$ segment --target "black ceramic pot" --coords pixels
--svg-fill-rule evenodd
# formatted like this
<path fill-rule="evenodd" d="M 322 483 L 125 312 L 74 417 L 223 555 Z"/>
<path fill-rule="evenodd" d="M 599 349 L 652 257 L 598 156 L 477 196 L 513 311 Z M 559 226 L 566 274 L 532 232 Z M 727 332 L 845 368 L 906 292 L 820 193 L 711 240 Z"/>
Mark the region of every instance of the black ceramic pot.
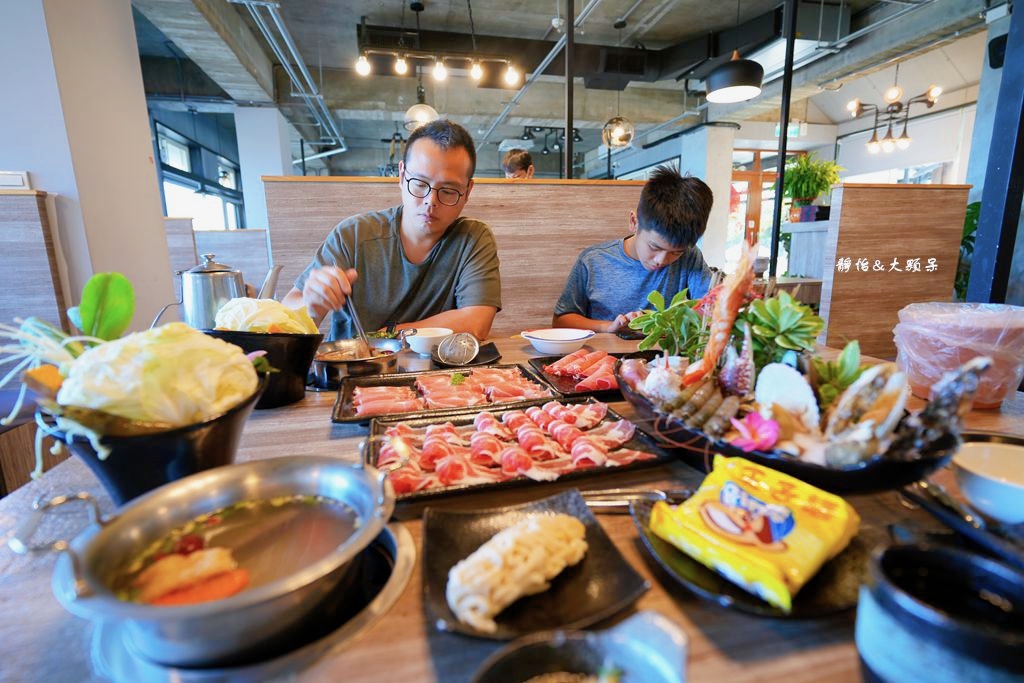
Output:
<path fill-rule="evenodd" d="M 985 556 L 950 547 L 915 545 L 899 545 L 879 550 L 872 558 L 867 584 L 861 587 L 856 626 L 856 642 L 867 679 L 893 682 L 924 681 L 931 683 L 952 683 L 962 681 L 999 681 L 1022 680 L 1024 673 L 1024 575 Z"/>
<path fill-rule="evenodd" d="M 275 408 L 300 401 L 304 397 L 308 373 L 315 354 L 324 336 L 319 334 L 263 333 L 214 330 L 203 330 L 209 335 L 240 347 L 244 352 L 265 351 L 268 363 L 278 371 L 271 373 L 268 387 L 256 405 L 255 409 Z"/>
<path fill-rule="evenodd" d="M 162 485 L 204 470 L 229 464 L 233 461 L 245 421 L 268 385 L 267 375 L 261 375 L 256 391 L 247 399 L 222 414 L 207 421 L 156 433 L 134 436 L 101 437 L 101 444 L 111 449 L 109 455 L 101 461 L 89 440 L 81 436 L 74 436 L 68 444 L 65 433 L 55 429 L 50 432 L 55 438 L 66 443 L 71 452 L 80 457 L 93 472 L 118 506 Z"/>

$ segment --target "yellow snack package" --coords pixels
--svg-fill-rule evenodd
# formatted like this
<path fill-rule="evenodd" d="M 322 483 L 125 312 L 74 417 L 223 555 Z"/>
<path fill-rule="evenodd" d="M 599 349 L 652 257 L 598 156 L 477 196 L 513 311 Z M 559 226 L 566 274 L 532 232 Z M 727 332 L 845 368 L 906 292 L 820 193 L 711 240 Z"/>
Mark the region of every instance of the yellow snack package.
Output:
<path fill-rule="evenodd" d="M 739 586 L 787 612 L 791 611 L 793 597 L 823 564 L 843 550 L 857 533 L 860 519 L 855 509 L 843 499 L 785 474 L 738 457 L 731 458 L 715 456 L 713 469 L 693 496 L 676 507 L 660 501 L 651 508 L 650 528 L 655 534 Z"/>

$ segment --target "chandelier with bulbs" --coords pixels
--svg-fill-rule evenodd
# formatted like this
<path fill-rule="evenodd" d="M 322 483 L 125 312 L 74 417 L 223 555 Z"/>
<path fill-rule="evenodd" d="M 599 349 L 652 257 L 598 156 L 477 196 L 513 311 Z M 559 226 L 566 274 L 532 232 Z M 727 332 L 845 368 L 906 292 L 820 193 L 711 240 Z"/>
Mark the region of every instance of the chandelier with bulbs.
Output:
<path fill-rule="evenodd" d="M 478 83 L 485 77 L 485 64 L 496 63 L 505 67 L 502 79 L 507 86 L 514 87 L 520 83 L 522 74 L 508 57 L 488 55 L 484 56 L 476 54 L 477 44 L 471 4 L 471 0 L 467 0 L 467 8 L 470 23 L 473 53 L 438 52 L 424 50 L 404 46 L 400 40 L 398 49 L 386 49 L 363 46 L 355 63 L 355 72 L 364 78 L 374 72 L 369 56 L 392 57 L 391 68 L 396 75 L 403 76 L 409 73 L 411 66 L 419 66 L 420 62 L 426 62 L 435 81 L 445 81 L 448 75 L 448 66 L 456 64 L 465 66 L 471 79 Z M 416 33 L 419 34 L 419 14 L 425 9 L 423 2 L 412 1 L 409 6 L 416 16 Z M 361 43 L 366 31 L 364 16 L 359 36 Z M 403 31 L 404 29 L 404 10 L 403 12 Z"/>
<path fill-rule="evenodd" d="M 847 103 L 847 109 L 853 118 L 857 118 L 869 112 L 873 112 L 874 116 L 872 136 L 866 144 L 869 153 L 874 154 L 881 152 L 890 153 L 896 149 L 903 150 L 909 148 L 912 140 L 908 133 L 908 125 L 911 104 L 922 103 L 928 108 L 932 108 L 943 91 L 940 86 L 932 85 L 923 93 L 903 102 L 904 91 L 898 84 L 899 65 L 897 64 L 894 84 L 886 90 L 883 96 L 886 105 L 882 106 L 862 102 L 858 97 Z M 887 127 L 884 137 L 879 141 L 878 132 L 880 125 Z M 894 134 L 894 126 L 898 127 L 902 121 L 902 134 L 897 138 Z"/>

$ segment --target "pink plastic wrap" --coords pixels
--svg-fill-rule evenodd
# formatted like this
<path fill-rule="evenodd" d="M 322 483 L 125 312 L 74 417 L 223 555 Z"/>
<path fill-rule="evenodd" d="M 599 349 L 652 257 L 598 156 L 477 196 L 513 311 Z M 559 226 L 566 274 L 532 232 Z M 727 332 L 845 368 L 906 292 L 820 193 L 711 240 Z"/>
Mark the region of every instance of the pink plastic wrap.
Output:
<path fill-rule="evenodd" d="M 907 374 L 911 389 L 915 396 L 928 399 L 932 385 L 946 372 L 977 356 L 984 355 L 993 358 L 993 367 L 984 374 L 974 404 L 974 408 L 997 408 L 1007 394 L 1017 389 L 1024 374 L 1024 307 L 996 304 L 929 302 L 908 305 L 899 311 L 899 322 L 894 329 L 895 343 L 898 351 L 897 363 Z"/>

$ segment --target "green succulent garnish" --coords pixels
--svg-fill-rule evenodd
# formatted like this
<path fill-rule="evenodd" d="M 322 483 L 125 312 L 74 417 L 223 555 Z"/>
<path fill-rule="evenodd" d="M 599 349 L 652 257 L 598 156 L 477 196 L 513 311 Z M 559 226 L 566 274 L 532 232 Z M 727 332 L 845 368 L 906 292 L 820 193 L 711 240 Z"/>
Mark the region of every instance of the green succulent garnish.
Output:
<path fill-rule="evenodd" d="M 707 341 L 707 331 L 701 329 L 701 317 L 693 308 L 697 302 L 689 299 L 685 289 L 676 294 L 667 307 L 662 294 L 656 290 L 649 293 L 647 299 L 653 307 L 628 323 L 630 328 L 642 332 L 645 336 L 638 346 L 641 351 L 658 346 L 669 355 L 677 355 L 692 358 L 700 354 Z"/>
<path fill-rule="evenodd" d="M 453 387 L 464 383 L 466 379 L 466 375 L 459 373 L 454 373 L 451 377 L 450 383 Z"/>
<path fill-rule="evenodd" d="M 824 322 L 809 306 L 794 299 L 789 293 L 782 291 L 775 297 L 752 301 L 738 317 L 738 320 L 746 320 L 751 326 L 752 339 L 754 346 L 755 365 L 760 368 L 769 363 L 780 361 L 785 353 L 790 350 L 798 352 L 814 350 L 817 336 L 824 327 Z M 735 324 L 733 333 L 741 333 L 742 327 Z"/>
<path fill-rule="evenodd" d="M 857 380 L 861 374 L 859 343 L 855 340 L 848 343 L 835 361 L 827 361 L 816 357 L 811 360 L 814 372 L 814 383 L 818 393 L 820 406 L 825 409 L 832 404 L 838 396 Z"/>

